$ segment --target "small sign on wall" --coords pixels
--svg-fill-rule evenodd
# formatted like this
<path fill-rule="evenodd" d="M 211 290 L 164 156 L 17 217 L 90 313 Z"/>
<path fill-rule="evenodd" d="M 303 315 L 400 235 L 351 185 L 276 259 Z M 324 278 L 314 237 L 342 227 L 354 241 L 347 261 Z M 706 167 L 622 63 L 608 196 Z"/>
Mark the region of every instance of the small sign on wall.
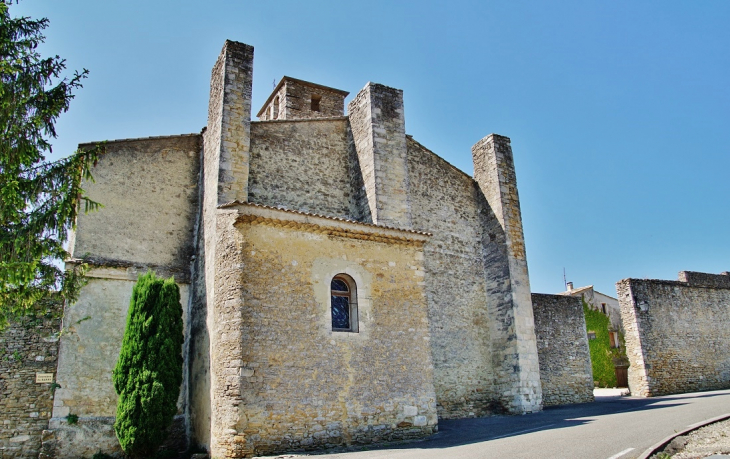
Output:
<path fill-rule="evenodd" d="M 53 381 L 53 373 L 36 373 L 36 383 L 52 383 Z"/>

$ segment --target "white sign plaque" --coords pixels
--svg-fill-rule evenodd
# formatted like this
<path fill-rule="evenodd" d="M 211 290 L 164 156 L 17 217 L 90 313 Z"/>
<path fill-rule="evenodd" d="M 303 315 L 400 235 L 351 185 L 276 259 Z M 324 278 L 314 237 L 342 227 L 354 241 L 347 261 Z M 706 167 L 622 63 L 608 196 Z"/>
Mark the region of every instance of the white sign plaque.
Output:
<path fill-rule="evenodd" d="M 36 383 L 52 383 L 53 381 L 53 373 L 36 373 Z"/>

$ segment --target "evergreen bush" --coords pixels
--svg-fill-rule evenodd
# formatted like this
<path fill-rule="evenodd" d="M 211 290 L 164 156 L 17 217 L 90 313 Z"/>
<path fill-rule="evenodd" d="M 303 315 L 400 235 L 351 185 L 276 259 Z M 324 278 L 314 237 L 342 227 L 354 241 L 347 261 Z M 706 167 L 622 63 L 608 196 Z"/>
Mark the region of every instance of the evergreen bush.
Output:
<path fill-rule="evenodd" d="M 179 288 L 172 278 L 165 280 L 156 277 L 154 273 L 148 272 L 139 277 L 133 289 L 121 351 L 113 375 L 114 386 L 118 396 L 116 420 L 114 428 L 122 449 L 131 457 L 153 457 L 165 439 L 169 428 L 177 411 L 177 402 L 182 381 L 182 364 L 183 324 Z"/>

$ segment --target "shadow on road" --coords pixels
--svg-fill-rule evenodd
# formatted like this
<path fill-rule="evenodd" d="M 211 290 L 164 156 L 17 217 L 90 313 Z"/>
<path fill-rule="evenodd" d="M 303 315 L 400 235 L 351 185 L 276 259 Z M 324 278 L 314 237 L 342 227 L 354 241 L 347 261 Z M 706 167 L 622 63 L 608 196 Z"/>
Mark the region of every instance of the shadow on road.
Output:
<path fill-rule="evenodd" d="M 439 433 L 422 440 L 399 444 L 369 445 L 365 447 L 352 447 L 337 452 L 368 450 L 437 449 L 464 445 L 517 436 L 530 433 L 577 426 L 589 423 L 599 417 L 632 411 L 653 410 L 688 404 L 681 401 L 687 399 L 713 397 L 727 395 L 727 391 L 720 391 L 716 393 L 709 392 L 648 398 L 620 397 L 596 397 L 596 402 L 545 408 L 542 412 L 517 416 L 498 416 L 479 418 L 452 420 L 439 420 Z M 332 454 L 333 450 L 318 452 L 310 452 L 307 454 Z"/>

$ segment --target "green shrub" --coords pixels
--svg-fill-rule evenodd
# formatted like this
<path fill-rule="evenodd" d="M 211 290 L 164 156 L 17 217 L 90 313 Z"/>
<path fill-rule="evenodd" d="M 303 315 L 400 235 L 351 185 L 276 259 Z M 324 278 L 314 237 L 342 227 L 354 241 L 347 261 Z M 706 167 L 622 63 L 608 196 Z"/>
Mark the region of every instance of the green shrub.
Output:
<path fill-rule="evenodd" d="M 134 286 L 120 355 L 113 373 L 113 381 L 118 397 L 116 420 L 114 428 L 122 449 L 131 457 L 152 457 L 163 442 L 177 410 L 177 402 L 182 381 L 182 364 L 183 324 L 179 289 L 172 278 L 167 280 L 159 279 L 151 272 L 141 276 Z"/>
<path fill-rule="evenodd" d="M 583 306 L 587 331 L 595 332 L 595 339 L 588 339 L 593 374 L 593 378 L 598 387 L 615 387 L 617 383 L 613 360 L 617 353 L 618 349 L 612 349 L 610 346 L 609 330 L 610 320 L 608 316 L 597 310 L 592 310 L 583 299 Z"/>

